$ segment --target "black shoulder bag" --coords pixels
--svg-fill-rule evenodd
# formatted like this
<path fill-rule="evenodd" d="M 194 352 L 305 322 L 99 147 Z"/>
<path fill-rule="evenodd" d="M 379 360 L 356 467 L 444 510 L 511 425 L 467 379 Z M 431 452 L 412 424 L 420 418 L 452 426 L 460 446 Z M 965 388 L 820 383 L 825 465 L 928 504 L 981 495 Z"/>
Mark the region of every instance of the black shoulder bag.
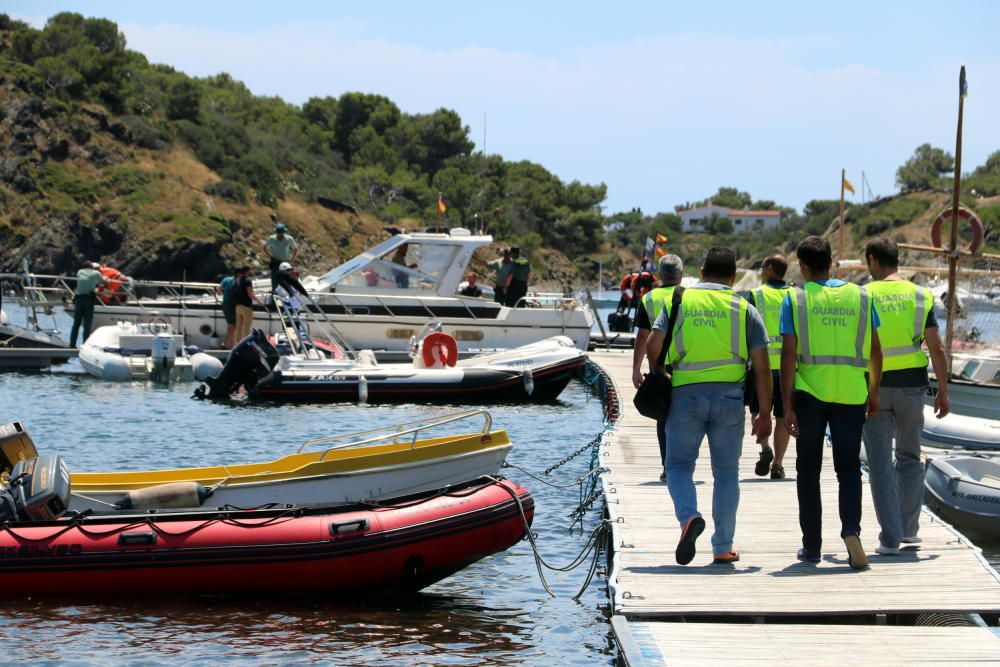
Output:
<path fill-rule="evenodd" d="M 671 370 L 668 366 L 665 374 L 661 373 L 656 369 L 664 366 L 672 340 L 674 327 L 676 322 L 684 288 L 679 285 L 673 293 L 664 342 L 656 368 L 651 369 L 636 392 L 633 402 L 636 408 L 641 415 L 658 421 L 666 419 L 670 409 L 672 389 Z"/>

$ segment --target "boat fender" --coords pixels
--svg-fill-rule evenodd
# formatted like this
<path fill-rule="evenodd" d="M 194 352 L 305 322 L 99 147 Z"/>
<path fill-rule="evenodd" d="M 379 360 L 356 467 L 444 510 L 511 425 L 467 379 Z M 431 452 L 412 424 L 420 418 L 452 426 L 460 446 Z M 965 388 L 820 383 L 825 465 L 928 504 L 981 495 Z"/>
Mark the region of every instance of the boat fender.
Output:
<path fill-rule="evenodd" d="M 179 508 L 198 507 L 213 494 L 212 490 L 197 482 L 173 482 L 130 491 L 120 500 L 114 504 L 116 510 L 129 510 L 163 508 Z"/>
<path fill-rule="evenodd" d="M 533 394 L 534 386 L 533 376 L 532 371 L 529 369 L 524 372 L 523 379 L 524 386 L 526 393 L 529 397 Z"/>
<path fill-rule="evenodd" d="M 368 382 L 365 376 L 361 375 L 358 379 L 358 403 L 366 403 L 368 399 Z"/>
<path fill-rule="evenodd" d="M 190 356 L 190 360 L 193 367 L 195 379 L 199 381 L 203 381 L 209 377 L 217 377 L 222 372 L 223 366 L 222 362 L 211 355 L 198 351 Z"/>
<path fill-rule="evenodd" d="M 421 354 L 424 367 L 429 368 L 436 368 L 453 367 L 457 364 L 458 352 L 456 338 L 446 333 L 438 331 L 428 335 L 421 341 Z"/>

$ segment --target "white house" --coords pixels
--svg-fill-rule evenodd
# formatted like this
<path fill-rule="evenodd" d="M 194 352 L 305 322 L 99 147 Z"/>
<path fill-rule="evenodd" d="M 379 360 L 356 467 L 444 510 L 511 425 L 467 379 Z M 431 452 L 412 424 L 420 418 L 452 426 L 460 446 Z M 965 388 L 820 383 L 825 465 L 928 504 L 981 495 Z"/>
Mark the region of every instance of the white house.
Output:
<path fill-rule="evenodd" d="M 741 209 L 734 209 L 709 203 L 705 206 L 677 212 L 682 221 L 684 232 L 706 232 L 709 223 L 713 217 L 720 218 L 725 217 L 732 221 L 735 233 L 776 227 L 780 221 L 780 212 L 776 211 Z"/>

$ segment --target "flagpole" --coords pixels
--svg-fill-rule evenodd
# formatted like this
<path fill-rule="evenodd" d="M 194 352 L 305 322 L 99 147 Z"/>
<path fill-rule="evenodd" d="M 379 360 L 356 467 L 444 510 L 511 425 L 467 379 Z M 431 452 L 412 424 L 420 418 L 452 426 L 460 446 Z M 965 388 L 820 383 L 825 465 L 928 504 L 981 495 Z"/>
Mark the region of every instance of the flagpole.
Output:
<path fill-rule="evenodd" d="M 839 243 L 838 266 L 845 272 L 844 264 L 845 242 L 845 232 L 844 228 L 845 220 L 845 186 L 846 170 L 842 168 L 842 173 L 840 193 L 839 226 Z"/>
<path fill-rule="evenodd" d="M 960 87 L 956 141 L 955 164 L 951 225 L 950 234 L 950 253 L 949 258 L 947 318 L 945 347 L 947 352 L 949 375 L 952 367 L 952 347 L 954 335 L 954 322 L 957 305 L 956 289 L 957 285 L 957 267 L 959 256 L 957 249 L 958 239 L 958 225 L 960 198 L 962 143 L 964 100 L 966 88 L 966 71 L 963 63 L 960 70 Z"/>

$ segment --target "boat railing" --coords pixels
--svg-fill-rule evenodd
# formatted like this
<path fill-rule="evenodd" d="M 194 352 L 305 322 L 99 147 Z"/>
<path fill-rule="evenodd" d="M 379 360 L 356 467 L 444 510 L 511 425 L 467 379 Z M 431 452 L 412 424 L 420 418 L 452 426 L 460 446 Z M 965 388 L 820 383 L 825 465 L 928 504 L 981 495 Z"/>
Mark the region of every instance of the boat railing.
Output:
<path fill-rule="evenodd" d="M 374 444 L 398 444 L 408 439 L 411 449 L 415 447 L 419 434 L 450 424 L 479 417 L 484 421 L 480 433 L 487 434 L 492 430 L 492 415 L 482 408 L 456 413 L 353 433 L 308 441 L 298 449 L 299 454 L 317 445 L 327 445 L 326 449 L 320 457 L 321 462 L 332 451 Z"/>

